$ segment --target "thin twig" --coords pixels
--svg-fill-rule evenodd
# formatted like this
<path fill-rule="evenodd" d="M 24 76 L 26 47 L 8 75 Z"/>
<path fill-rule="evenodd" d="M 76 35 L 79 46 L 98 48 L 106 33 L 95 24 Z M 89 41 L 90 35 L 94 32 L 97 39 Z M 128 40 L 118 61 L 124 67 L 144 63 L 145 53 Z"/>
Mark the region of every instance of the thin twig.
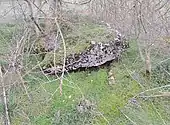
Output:
<path fill-rule="evenodd" d="M 139 95 L 143 95 L 144 93 L 154 91 L 159 89 L 168 88 L 170 87 L 170 84 L 162 86 L 149 89 L 146 90 L 139 93 L 132 98 L 138 97 L 142 97 Z M 146 96 L 145 95 L 145 97 L 146 97 Z"/>
<path fill-rule="evenodd" d="M 28 98 L 31 103 L 32 100 L 25 85 L 24 83 L 25 83 L 20 73 L 21 72 L 17 72 L 18 76 L 19 74 L 20 79 L 25 91 Z"/>
<path fill-rule="evenodd" d="M 137 123 L 135 122 L 123 112 L 119 109 L 120 112 L 130 121 L 133 125 L 137 125 Z"/>
<path fill-rule="evenodd" d="M 170 92 L 163 92 L 161 93 L 156 95 L 144 96 L 139 96 L 137 97 L 146 98 L 151 98 L 164 97 L 170 97 Z"/>
<path fill-rule="evenodd" d="M 57 18 L 55 18 L 55 22 L 59 31 L 59 33 L 60 33 L 63 44 L 64 54 L 63 63 L 62 74 L 60 80 L 60 93 L 62 96 L 62 88 L 63 80 L 65 69 L 66 55 L 66 46 L 65 42 L 64 37 L 59 24 L 57 20 Z"/>
<path fill-rule="evenodd" d="M 151 103 L 156 112 L 162 121 L 164 125 L 166 125 L 166 124 L 165 120 L 164 120 L 156 107 L 153 103 L 154 102 Z"/>
<path fill-rule="evenodd" d="M 2 85 L 3 97 L 4 106 L 5 112 L 5 123 L 6 125 L 10 125 L 10 124 L 9 111 L 8 113 L 9 110 L 7 104 L 7 98 L 6 93 L 5 84 L 3 80 L 3 76 L 1 68 L 1 65 L 0 68 L 0 81 Z"/>

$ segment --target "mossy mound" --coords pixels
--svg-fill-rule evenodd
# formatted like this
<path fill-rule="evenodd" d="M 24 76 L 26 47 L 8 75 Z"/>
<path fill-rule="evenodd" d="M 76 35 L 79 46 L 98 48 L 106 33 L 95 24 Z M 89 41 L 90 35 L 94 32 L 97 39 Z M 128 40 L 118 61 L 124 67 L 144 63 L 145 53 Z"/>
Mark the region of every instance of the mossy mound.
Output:
<path fill-rule="evenodd" d="M 115 35 L 106 29 L 108 28 L 102 25 L 90 23 L 80 22 L 82 23 L 76 23 L 73 27 L 72 25 L 72 30 L 65 33 L 64 31 L 64 38 L 66 45 L 66 52 L 67 56 L 74 53 L 79 53 L 85 50 L 86 49 L 90 46 L 91 41 L 100 42 L 108 42 L 109 40 L 113 40 L 114 36 Z M 62 64 L 63 60 L 64 50 L 63 52 L 63 47 L 61 39 L 59 40 L 60 44 L 60 46 L 56 52 L 50 52 L 46 53 L 46 54 L 41 64 L 41 66 L 45 68 L 49 66 L 50 65 L 54 65 L 54 61 L 57 64 Z"/>

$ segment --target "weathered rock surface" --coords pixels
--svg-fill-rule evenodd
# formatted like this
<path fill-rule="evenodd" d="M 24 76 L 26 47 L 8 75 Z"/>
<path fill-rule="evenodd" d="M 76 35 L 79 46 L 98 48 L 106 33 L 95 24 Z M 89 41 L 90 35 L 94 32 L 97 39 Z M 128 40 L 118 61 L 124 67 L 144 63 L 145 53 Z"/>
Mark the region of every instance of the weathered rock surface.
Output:
<path fill-rule="evenodd" d="M 120 59 L 123 52 L 129 47 L 129 43 L 126 40 L 121 34 L 117 34 L 117 37 L 112 41 L 110 41 L 106 43 L 92 43 L 90 47 L 86 50 L 80 53 L 73 54 L 69 55 L 66 59 L 65 68 L 65 72 L 73 71 L 82 68 L 87 68 L 96 67 L 105 64 L 105 63 L 111 61 L 118 60 Z M 62 73 L 62 69 L 63 67 L 62 65 L 58 65 L 55 67 L 53 67 L 45 69 L 44 68 L 44 72 L 50 74 L 55 74 Z"/>

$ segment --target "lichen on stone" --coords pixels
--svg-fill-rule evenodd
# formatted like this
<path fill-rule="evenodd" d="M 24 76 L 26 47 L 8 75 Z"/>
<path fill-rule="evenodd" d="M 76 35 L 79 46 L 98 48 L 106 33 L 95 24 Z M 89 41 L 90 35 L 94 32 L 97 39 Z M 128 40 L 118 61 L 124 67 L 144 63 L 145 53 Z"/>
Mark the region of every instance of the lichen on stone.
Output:
<path fill-rule="evenodd" d="M 104 64 L 110 61 L 120 60 L 122 54 L 129 46 L 129 44 L 125 38 L 119 33 L 118 33 L 116 38 L 112 41 L 111 41 L 104 43 L 95 43 L 93 42 L 90 46 L 90 47 L 83 51 L 79 53 L 70 54 L 70 55 L 66 57 L 65 69 L 63 70 L 66 72 L 73 71 L 82 68 L 87 68 L 96 67 Z M 55 74 L 62 73 L 63 69 L 62 71 L 63 66 L 61 65 L 57 65 L 56 67 L 52 67 L 44 69 L 44 72 L 50 74 Z"/>

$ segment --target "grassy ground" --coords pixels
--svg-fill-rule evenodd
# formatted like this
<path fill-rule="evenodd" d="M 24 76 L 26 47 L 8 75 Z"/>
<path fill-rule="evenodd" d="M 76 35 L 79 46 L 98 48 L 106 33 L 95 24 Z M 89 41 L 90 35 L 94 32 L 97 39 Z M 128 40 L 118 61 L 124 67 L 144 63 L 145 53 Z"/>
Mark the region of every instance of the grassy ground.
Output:
<path fill-rule="evenodd" d="M 90 71 L 90 70 L 72 73 L 64 76 L 63 91 L 62 97 L 59 93 L 59 78 L 52 76 L 44 76 L 43 74 L 35 72 L 31 72 L 24 77 L 26 89 L 29 93 L 26 93 L 25 89 L 20 85 L 12 88 L 10 92 L 9 105 L 9 109 L 12 125 L 19 125 L 24 124 L 33 125 L 78 125 L 83 124 L 87 125 L 91 124 L 98 125 L 147 125 L 166 125 L 170 124 L 170 100 L 167 96 L 157 97 L 154 95 L 159 95 L 163 92 L 169 92 L 170 90 L 169 84 L 170 84 L 169 74 L 170 70 L 170 61 L 167 61 L 160 65 L 157 64 L 165 58 L 159 55 L 153 56 L 152 60 L 158 62 L 158 63 L 154 63 L 153 73 L 150 80 L 145 76 L 144 72 L 143 63 L 139 56 L 136 41 L 130 41 L 130 47 L 123 56 L 121 61 L 113 63 L 110 68 L 115 79 L 115 83 L 113 85 L 109 85 L 108 71 L 107 67 L 94 71 Z M 90 40 L 99 41 L 105 41 L 107 37 L 104 28 L 98 25 L 87 24 L 80 27 L 72 32 L 72 34 L 68 34 L 67 38 L 72 39 L 76 39 L 77 42 L 80 48 L 74 49 L 75 45 L 73 46 L 67 41 L 68 46 L 73 48 L 67 51 L 69 52 L 82 50 L 86 45 L 88 46 Z M 4 110 L 0 108 L 1 114 Z M 5 42 L 1 42 L 2 46 Z M 88 43 L 84 45 L 85 41 Z M 81 103 L 86 102 L 84 105 Z M 4 46 L 1 47 L 5 49 Z"/>
<path fill-rule="evenodd" d="M 10 50 L 9 50 L 12 37 L 12 35 L 16 28 L 15 25 L 9 24 L 1 24 L 0 29 L 0 64 L 5 63 L 5 59 L 7 52 L 8 54 Z"/>

